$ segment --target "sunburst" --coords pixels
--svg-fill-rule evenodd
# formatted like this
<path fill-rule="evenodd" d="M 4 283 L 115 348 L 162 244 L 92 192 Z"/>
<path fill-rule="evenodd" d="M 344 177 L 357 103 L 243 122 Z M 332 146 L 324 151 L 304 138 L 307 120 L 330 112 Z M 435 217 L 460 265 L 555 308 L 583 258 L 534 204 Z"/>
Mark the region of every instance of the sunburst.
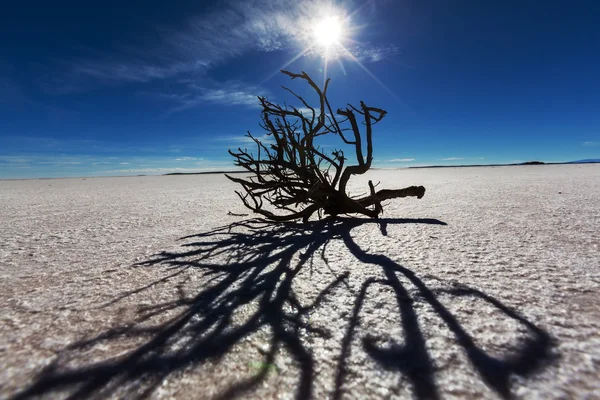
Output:
<path fill-rule="evenodd" d="M 357 65 L 372 79 L 380 86 L 398 100 L 402 101 L 353 54 L 351 48 L 362 45 L 353 39 L 353 35 L 358 31 L 366 28 L 365 26 L 357 27 L 351 23 L 362 8 L 362 6 L 350 13 L 328 3 L 323 5 L 315 10 L 315 14 L 320 16 L 316 18 L 307 18 L 303 21 L 299 21 L 299 25 L 304 26 L 304 34 L 299 38 L 299 42 L 303 44 L 301 50 L 282 65 L 282 67 L 272 73 L 260 83 L 264 83 L 274 77 L 280 70 L 286 68 L 303 56 L 318 55 L 322 63 L 323 81 L 327 80 L 330 61 L 337 61 L 345 75 L 346 71 L 342 60 L 349 60 Z"/>
<path fill-rule="evenodd" d="M 325 49 L 329 49 L 332 46 L 340 44 L 340 40 L 343 36 L 343 26 L 338 16 L 332 16 L 323 19 L 315 24 L 313 31 L 315 40 L 317 44 Z"/>

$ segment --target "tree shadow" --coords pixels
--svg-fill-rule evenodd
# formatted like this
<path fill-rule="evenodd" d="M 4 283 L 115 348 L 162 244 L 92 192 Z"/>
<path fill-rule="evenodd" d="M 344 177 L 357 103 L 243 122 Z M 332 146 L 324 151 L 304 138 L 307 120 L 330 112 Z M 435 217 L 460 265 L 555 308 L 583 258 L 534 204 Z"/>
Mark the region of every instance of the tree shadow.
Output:
<path fill-rule="evenodd" d="M 393 289 L 398 307 L 405 344 L 383 348 L 377 345 L 376 337 L 366 334 L 362 339 L 363 350 L 383 368 L 399 372 L 408 378 L 417 397 L 423 399 L 440 398 L 434 370 L 413 302 L 420 299 L 426 301 L 449 328 L 484 382 L 504 398 L 511 398 L 509 379 L 511 375 L 528 376 L 549 362 L 552 342 L 548 334 L 499 301 L 475 289 L 460 285 L 441 290 L 430 289 L 415 273 L 384 255 L 370 253 L 362 249 L 351 235 L 352 229 L 365 224 L 377 224 L 384 236 L 388 226 L 402 224 L 446 224 L 436 219 L 337 219 L 304 224 L 296 223 L 272 224 L 257 220 L 247 220 L 181 239 L 186 241 L 181 252 L 163 252 L 139 266 L 175 268 L 174 276 L 184 269 L 197 270 L 206 280 L 204 288 L 190 297 L 182 293 L 177 299 L 142 308 L 136 320 L 108 330 L 92 338 L 73 343 L 60 354 L 55 361 L 40 372 L 31 385 L 12 397 L 18 399 L 61 394 L 68 398 L 97 398 L 111 397 L 144 398 L 154 392 L 165 378 L 188 367 L 219 361 L 245 338 L 267 327 L 271 333 L 270 342 L 257 373 L 225 388 L 215 397 L 220 398 L 240 397 L 255 389 L 264 381 L 280 350 L 284 348 L 293 358 L 299 370 L 295 396 L 298 400 L 314 397 L 315 359 L 307 342 L 302 339 L 303 332 L 330 339 L 334 333 L 310 323 L 310 315 L 335 291 L 344 285 L 354 297 L 353 309 L 342 340 L 336 367 L 333 398 L 342 397 L 348 369 L 347 362 L 357 330 L 358 319 L 370 286 L 383 285 Z M 436 297 L 441 293 L 453 296 L 476 296 L 528 328 L 529 336 L 511 355 L 504 358 L 494 358 L 478 347 L 456 318 Z M 342 243 L 359 262 L 379 266 L 386 279 L 367 278 L 356 294 L 348 283 L 349 270 L 338 275 L 331 269 L 326 250 L 332 241 Z M 291 284 L 303 268 L 311 267 L 318 255 L 334 276 L 307 304 L 302 304 Z M 108 346 L 122 338 L 134 338 L 140 342 L 124 355 L 71 367 L 71 361 L 95 346 Z M 114 305 L 126 298 L 150 287 L 153 283 L 119 296 L 104 306 Z M 417 290 L 419 299 L 413 298 L 398 277 L 404 276 Z M 240 323 L 239 312 L 250 304 L 255 306 Z M 160 323 L 151 323 L 156 316 L 164 316 Z"/>
<path fill-rule="evenodd" d="M 418 321 L 413 299 L 398 278 L 397 272 L 405 277 L 416 287 L 418 295 L 427 302 L 455 336 L 457 342 L 464 350 L 469 360 L 486 384 L 504 398 L 511 398 L 510 381 L 511 374 L 526 377 L 534 373 L 557 357 L 551 353 L 553 342 L 549 334 L 526 319 L 518 313 L 490 296 L 465 285 L 455 284 L 453 288 L 432 290 L 411 270 L 398 264 L 385 255 L 370 254 L 360 248 L 350 235 L 348 230 L 342 233 L 342 239 L 349 250 L 360 261 L 381 266 L 387 279 L 376 282 L 390 286 L 394 290 L 401 315 L 405 339 L 405 346 L 392 345 L 388 350 L 377 347 L 374 338 L 366 336 L 363 340 L 363 347 L 379 364 L 385 368 L 398 370 L 407 376 L 412 383 L 417 397 L 423 399 L 435 399 L 440 397 L 435 384 L 432 365 Z M 475 296 L 485 301 L 527 328 L 530 335 L 509 354 L 502 358 L 492 357 L 476 345 L 474 340 L 461 325 L 457 319 L 437 298 L 437 293 L 445 293 L 455 296 Z M 358 297 L 355 314 L 359 312 L 363 300 Z M 377 281 L 366 281 L 365 287 L 372 284 Z M 346 335 L 352 335 L 352 323 Z M 343 367 L 339 366 L 338 371 L 343 375 Z M 336 398 L 340 398 L 336 391 Z"/>

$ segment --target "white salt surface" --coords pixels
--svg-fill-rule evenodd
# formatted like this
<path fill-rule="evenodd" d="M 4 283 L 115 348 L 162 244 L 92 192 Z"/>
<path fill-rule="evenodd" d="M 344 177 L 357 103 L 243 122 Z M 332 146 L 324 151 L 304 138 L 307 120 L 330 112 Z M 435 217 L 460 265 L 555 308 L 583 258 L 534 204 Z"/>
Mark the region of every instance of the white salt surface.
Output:
<path fill-rule="evenodd" d="M 374 171 L 354 182 L 353 190 L 366 191 L 366 178 L 381 182 L 381 187 L 394 188 L 423 184 L 427 190 L 424 199 L 396 199 L 387 204 L 382 222 L 346 220 L 333 225 L 259 227 L 230 225 L 249 219 L 226 214 L 246 212 L 233 191 L 238 187 L 219 175 L 0 181 L 0 398 L 22 397 L 67 398 L 273 398 L 538 398 L 543 399 L 600 398 L 600 165 L 567 165 Z"/>

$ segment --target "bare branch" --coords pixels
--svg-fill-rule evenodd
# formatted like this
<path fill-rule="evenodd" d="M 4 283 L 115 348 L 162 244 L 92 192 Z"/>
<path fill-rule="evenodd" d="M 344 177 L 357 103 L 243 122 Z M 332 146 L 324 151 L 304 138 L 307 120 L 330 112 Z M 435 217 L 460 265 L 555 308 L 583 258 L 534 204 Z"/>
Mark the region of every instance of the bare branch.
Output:
<path fill-rule="evenodd" d="M 246 177 L 234 177 L 227 175 L 229 179 L 241 185 L 243 190 L 236 192 L 245 207 L 271 221 L 286 221 L 301 219 L 306 222 L 315 214 L 319 217 L 347 214 L 361 214 L 376 219 L 383 211 L 382 201 L 394 198 L 412 196 L 421 198 L 426 190 L 421 186 L 375 192 L 376 185 L 369 181 L 369 196 L 352 198 L 346 194 L 346 187 L 351 176 L 365 173 L 370 168 L 373 157 L 372 126 L 381 121 L 386 114 L 386 110 L 367 106 L 360 101 L 360 108 L 350 105 L 344 110 L 339 109 L 335 115 L 327 97 L 328 78 L 322 89 L 304 72 L 299 74 L 281 71 L 293 80 L 298 79 L 305 81 L 317 94 L 319 101 L 318 107 L 312 106 L 303 98 L 287 87 L 282 88 L 294 96 L 312 115 L 305 115 L 297 107 L 272 103 L 264 97 L 258 97 L 262 109 L 260 126 L 273 141 L 265 145 L 248 131 L 247 135 L 256 146 L 255 154 L 245 149 L 229 150 L 235 164 L 254 176 Z M 314 141 L 329 134 L 339 136 L 344 143 L 355 147 L 356 164 L 347 166 L 343 150 L 326 151 Z M 363 151 L 363 138 L 356 115 L 363 119 L 366 148 L 366 157 Z M 346 137 L 345 132 L 351 132 L 352 138 Z M 338 120 L 336 115 L 344 117 Z"/>

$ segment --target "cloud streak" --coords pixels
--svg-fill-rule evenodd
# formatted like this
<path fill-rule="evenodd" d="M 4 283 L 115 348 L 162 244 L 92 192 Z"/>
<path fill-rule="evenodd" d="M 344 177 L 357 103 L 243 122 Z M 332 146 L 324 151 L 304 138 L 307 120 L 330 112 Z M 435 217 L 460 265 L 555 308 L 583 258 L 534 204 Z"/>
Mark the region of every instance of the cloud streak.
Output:
<path fill-rule="evenodd" d="M 63 67 L 69 70 L 68 77 L 54 77 L 45 85 L 50 91 L 67 93 L 77 91 L 78 87 L 84 90 L 89 80 L 104 84 L 141 83 L 183 76 L 205 77 L 208 70 L 252 51 L 270 52 L 283 50 L 296 52 L 300 49 L 307 49 L 314 44 L 313 29 L 317 16 L 330 14 L 343 16 L 349 25 L 353 23 L 346 14 L 351 10 L 344 10 L 322 0 L 311 0 L 300 2 L 293 2 L 282 0 L 257 0 L 251 1 L 232 0 L 222 3 L 219 7 L 200 16 L 191 17 L 182 27 L 164 34 L 164 39 L 150 49 L 130 43 L 112 52 L 95 52 L 86 58 L 66 60 Z M 398 48 L 393 45 L 352 42 L 347 48 L 352 54 L 339 53 L 339 56 L 364 62 L 377 62 L 398 52 Z M 208 91 L 195 98 L 216 102 L 232 99 L 235 104 L 248 104 L 252 101 L 245 92 L 224 94 L 218 91 Z M 306 55 L 315 55 L 315 51 L 307 51 Z"/>
<path fill-rule="evenodd" d="M 177 112 L 195 108 L 209 104 L 229 106 L 239 106 L 247 108 L 260 108 L 257 96 L 266 96 L 270 93 L 259 86 L 233 81 L 229 81 L 221 83 L 206 82 L 206 85 L 200 85 L 194 82 L 185 80 L 183 83 L 184 87 L 180 88 L 178 92 L 164 93 L 157 97 L 168 100 L 177 104 L 166 113 L 171 114 Z"/>
<path fill-rule="evenodd" d="M 241 135 L 237 136 L 224 136 L 218 137 L 213 139 L 213 141 L 227 143 L 227 145 L 238 146 L 242 146 L 255 143 L 251 138 L 246 135 Z M 252 135 L 263 144 L 273 143 L 273 137 L 266 134 L 261 135 Z"/>
<path fill-rule="evenodd" d="M 414 158 L 393 158 L 395 159 L 384 160 L 384 162 L 398 162 L 402 163 L 407 162 L 411 162 L 417 160 Z"/>
<path fill-rule="evenodd" d="M 172 172 L 196 172 L 218 170 L 230 170 L 235 169 L 231 161 L 216 159 L 206 160 L 201 157 L 184 156 L 180 157 L 137 157 L 133 156 L 125 157 L 107 157 L 84 155 L 61 156 L 33 155 L 18 156 L 0 155 L 0 179 L 45 177 L 94 176 L 128 175 L 141 174 L 156 174 Z"/>

